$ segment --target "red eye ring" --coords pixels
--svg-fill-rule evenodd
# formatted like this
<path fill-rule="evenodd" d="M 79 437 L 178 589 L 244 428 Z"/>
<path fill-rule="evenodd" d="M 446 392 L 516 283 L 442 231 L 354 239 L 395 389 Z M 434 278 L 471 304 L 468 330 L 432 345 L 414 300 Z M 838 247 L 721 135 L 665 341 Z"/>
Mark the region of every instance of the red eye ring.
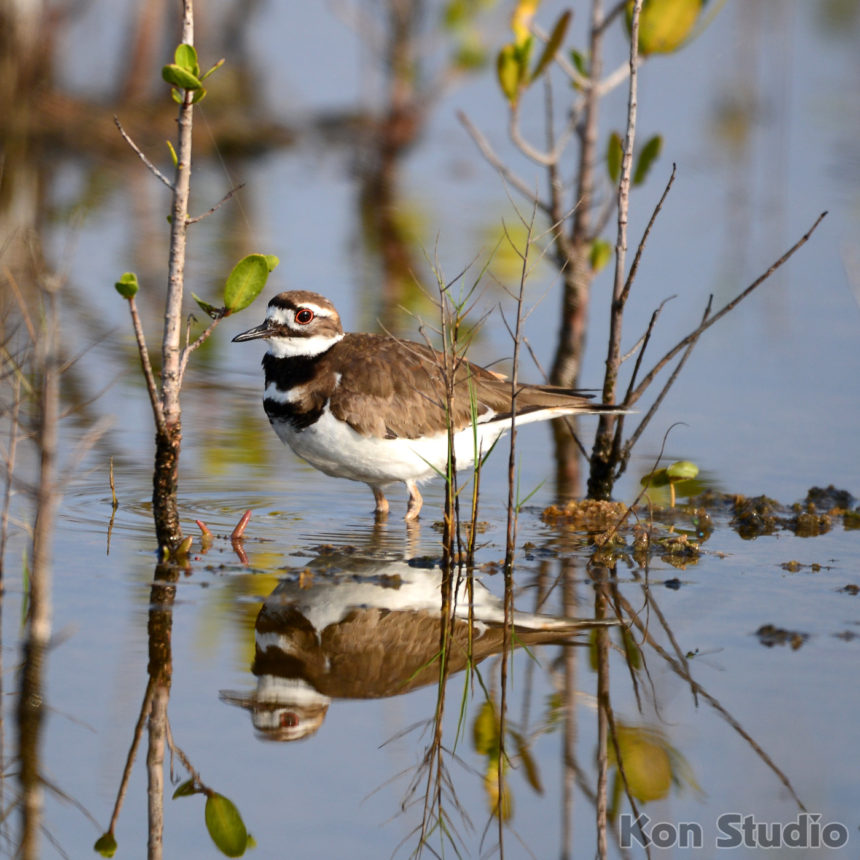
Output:
<path fill-rule="evenodd" d="M 300 308 L 295 315 L 295 321 L 301 325 L 308 325 L 314 318 L 314 312 L 308 308 Z"/>

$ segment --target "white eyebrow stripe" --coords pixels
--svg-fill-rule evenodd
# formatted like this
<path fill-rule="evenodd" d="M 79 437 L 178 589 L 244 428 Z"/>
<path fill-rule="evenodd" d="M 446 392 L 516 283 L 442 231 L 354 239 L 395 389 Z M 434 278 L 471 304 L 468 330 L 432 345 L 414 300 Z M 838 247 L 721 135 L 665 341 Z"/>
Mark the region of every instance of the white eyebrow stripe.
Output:
<path fill-rule="evenodd" d="M 294 318 L 295 312 L 293 309 L 286 309 L 275 306 L 271 306 L 267 310 L 266 318 L 274 321 L 280 324 L 286 324 Z M 300 304 L 300 308 L 306 308 L 310 310 L 317 316 L 327 318 L 332 318 L 333 314 L 330 309 L 322 307 L 310 302 Z"/>

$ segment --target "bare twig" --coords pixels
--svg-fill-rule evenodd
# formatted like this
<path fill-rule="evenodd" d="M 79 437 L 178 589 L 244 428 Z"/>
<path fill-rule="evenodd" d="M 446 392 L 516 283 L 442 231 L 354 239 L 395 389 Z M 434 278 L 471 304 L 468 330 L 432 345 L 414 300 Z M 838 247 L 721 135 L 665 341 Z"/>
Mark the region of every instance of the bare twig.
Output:
<path fill-rule="evenodd" d="M 766 270 L 738 295 L 724 306 L 716 313 L 706 319 L 695 329 L 668 351 L 655 365 L 631 394 L 628 405 L 634 404 L 644 392 L 663 367 L 692 341 L 696 339 L 707 329 L 732 310 L 783 265 L 789 260 L 791 256 L 805 244 L 827 214 L 825 210 L 818 216 L 813 224 L 806 233 Z"/>
<path fill-rule="evenodd" d="M 114 114 L 114 122 L 123 138 L 144 164 L 171 192 L 175 190 L 173 184 L 154 164 L 142 151 L 133 140 L 123 127 L 118 117 Z"/>
<path fill-rule="evenodd" d="M 620 297 L 622 304 L 626 303 L 631 288 L 636 276 L 644 249 L 652 228 L 674 182 L 676 174 L 676 164 L 673 163 L 670 177 L 659 200 L 652 213 L 648 223 L 639 243 Z"/>
<path fill-rule="evenodd" d="M 654 402 L 638 424 L 634 432 L 624 445 L 623 452 L 618 463 L 618 476 L 622 473 L 625 467 L 631 451 L 633 447 L 652 418 L 676 380 L 697 342 L 701 333 L 690 341 L 680 360 L 673 370 L 669 378 L 661 390 Z M 708 318 L 711 307 L 712 297 L 710 297 L 703 315 L 703 325 Z M 620 428 L 616 435 L 616 450 L 620 452 Z M 623 423 L 620 419 L 619 428 Z"/>
<path fill-rule="evenodd" d="M 513 187 L 545 213 L 552 216 L 549 205 L 538 197 L 534 188 L 505 165 L 494 151 L 485 137 L 462 111 L 457 111 L 457 117 L 478 147 L 481 153 L 491 166 L 498 172 L 505 182 Z"/>
<path fill-rule="evenodd" d="M 28 332 L 31 343 L 36 344 L 36 334 L 34 325 L 20 289 L 14 276 L 8 267 L 4 266 L 4 273 L 9 284 L 12 289 L 13 294 Z"/>
<path fill-rule="evenodd" d="M 245 183 L 241 183 L 231 189 L 213 206 L 205 212 L 199 215 L 192 217 L 186 218 L 186 224 L 190 225 L 198 222 L 213 214 L 235 194 L 244 187 Z"/>
<path fill-rule="evenodd" d="M 180 356 L 178 377 L 180 386 L 181 386 L 191 353 L 198 349 L 210 336 L 223 317 L 216 317 L 195 340 L 182 349 Z"/>
<path fill-rule="evenodd" d="M 152 368 L 141 322 L 138 313 L 133 295 L 128 301 L 141 363 L 156 424 L 159 429 L 164 429 L 164 414 L 162 405 L 158 392 L 156 380 Z"/>

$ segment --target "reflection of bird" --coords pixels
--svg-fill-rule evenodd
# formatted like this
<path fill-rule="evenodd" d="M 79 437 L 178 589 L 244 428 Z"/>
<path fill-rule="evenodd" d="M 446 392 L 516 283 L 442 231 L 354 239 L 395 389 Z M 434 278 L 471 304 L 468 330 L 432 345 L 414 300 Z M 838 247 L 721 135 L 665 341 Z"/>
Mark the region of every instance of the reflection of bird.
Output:
<path fill-rule="evenodd" d="M 456 465 L 461 468 L 474 462 L 476 449 L 485 452 L 511 425 L 511 384 L 493 373 L 461 359 L 453 362 L 450 411 L 446 408 L 445 357 L 426 346 L 389 337 L 370 334 L 345 334 L 337 311 L 328 299 L 312 292 L 295 291 L 278 294 L 269 303 L 265 322 L 233 337 L 234 342 L 266 338 L 264 407 L 275 432 L 295 453 L 326 474 L 367 483 L 373 491 L 378 515 L 386 513 L 389 506 L 382 489 L 393 482 L 404 481 L 410 494 L 406 518 L 415 520 L 423 503 L 416 483 L 444 471 L 448 460 L 447 420 L 453 425 Z M 613 411 L 615 407 L 591 403 L 587 397 L 569 390 L 546 386 L 520 385 L 516 394 L 516 422 L 525 423 L 578 413 Z"/>
<path fill-rule="evenodd" d="M 380 698 L 402 694 L 439 680 L 440 617 L 442 573 L 438 567 L 421 567 L 413 563 L 345 559 L 345 571 L 335 575 L 325 573 L 283 581 L 266 600 L 256 620 L 256 654 L 252 670 L 259 680 L 253 694 L 222 692 L 223 700 L 251 709 L 254 724 L 264 737 L 291 741 L 317 732 L 332 698 Z M 475 579 L 472 612 L 472 661 L 476 663 L 503 650 L 504 603 Z M 585 629 L 614 622 L 564 618 L 514 611 L 509 646 L 568 642 Z M 456 596 L 455 616 L 448 668 L 454 674 L 467 666 L 470 627 L 467 587 L 463 581 Z"/>

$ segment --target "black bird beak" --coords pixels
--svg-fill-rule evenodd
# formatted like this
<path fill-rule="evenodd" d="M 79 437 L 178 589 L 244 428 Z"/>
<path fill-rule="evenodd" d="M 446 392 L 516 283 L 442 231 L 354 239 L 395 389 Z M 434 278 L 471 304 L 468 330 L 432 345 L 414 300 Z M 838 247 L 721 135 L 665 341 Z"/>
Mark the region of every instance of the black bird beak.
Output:
<path fill-rule="evenodd" d="M 269 325 L 269 321 L 267 320 L 261 324 L 238 334 L 232 340 L 232 342 L 239 342 L 270 337 L 274 332 L 273 328 Z"/>

